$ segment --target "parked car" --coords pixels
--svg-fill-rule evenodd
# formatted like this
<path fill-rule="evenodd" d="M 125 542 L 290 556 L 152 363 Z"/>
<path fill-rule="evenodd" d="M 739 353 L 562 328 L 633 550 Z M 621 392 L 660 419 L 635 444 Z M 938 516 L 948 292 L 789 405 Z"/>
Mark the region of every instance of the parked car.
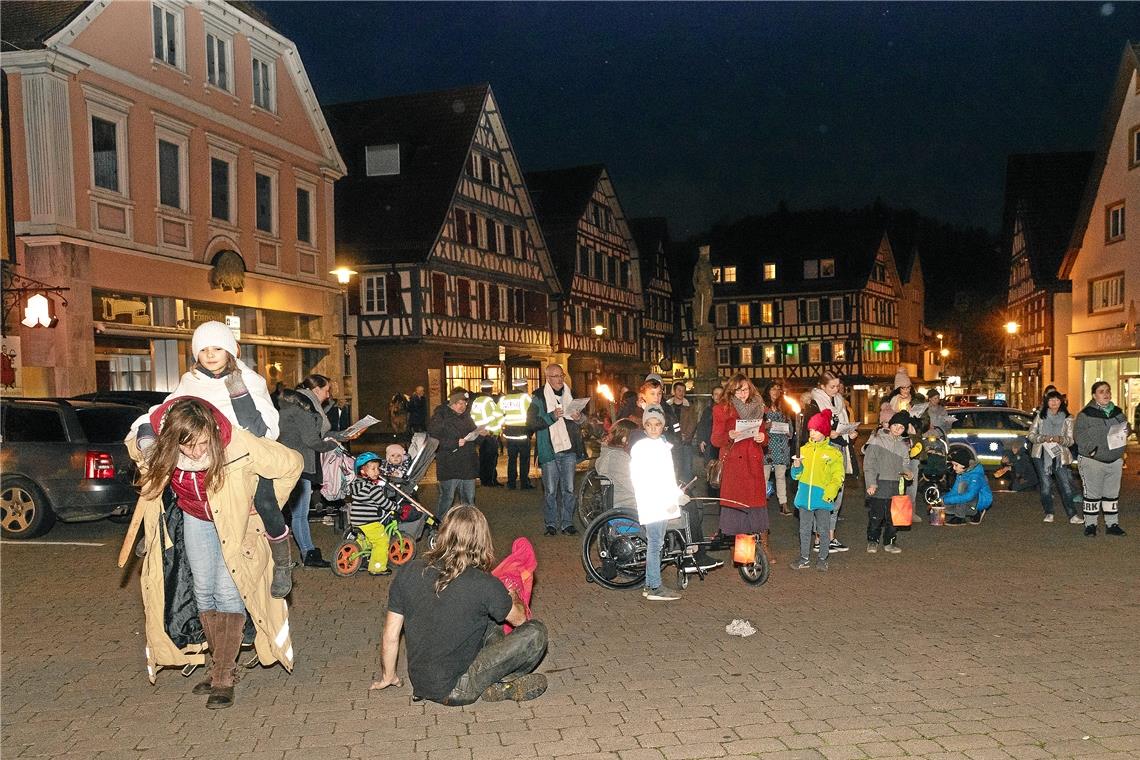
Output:
<path fill-rule="evenodd" d="M 133 483 L 136 469 L 123 442 L 139 412 L 139 407 L 105 402 L 57 399 L 0 398 L 0 533 L 7 539 L 26 539 L 47 533 L 57 520 L 65 522 L 88 521 L 129 514 L 139 495 Z"/>
<path fill-rule="evenodd" d="M 141 390 L 132 390 L 128 391 L 100 391 L 92 393 L 82 394 L 72 397 L 78 400 L 99 401 L 123 404 L 135 406 L 144 411 L 148 410 L 152 407 L 161 404 L 169 396 L 168 392 Z"/>
<path fill-rule="evenodd" d="M 951 409 L 950 413 L 955 419 L 948 437 L 949 443 L 968 443 L 985 468 L 991 470 L 1000 466 L 1002 456 L 1006 453 L 1013 441 L 1020 440 L 1023 446 L 1028 446 L 1026 435 L 1032 423 L 1032 413 L 1006 407 L 968 406 Z"/>

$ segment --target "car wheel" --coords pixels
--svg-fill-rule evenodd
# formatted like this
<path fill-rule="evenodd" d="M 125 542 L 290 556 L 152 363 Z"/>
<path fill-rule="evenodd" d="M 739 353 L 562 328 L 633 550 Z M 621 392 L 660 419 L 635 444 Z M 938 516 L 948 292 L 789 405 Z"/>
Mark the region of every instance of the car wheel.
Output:
<path fill-rule="evenodd" d="M 107 519 L 114 524 L 129 524 L 131 521 L 133 516 L 134 506 L 132 506 L 127 509 L 125 513 L 119 514 L 110 514 Z"/>
<path fill-rule="evenodd" d="M 5 538 L 16 539 L 29 539 L 47 532 L 55 523 L 56 517 L 41 489 L 31 481 L 21 477 L 7 477 L 0 488 L 0 532 Z"/>

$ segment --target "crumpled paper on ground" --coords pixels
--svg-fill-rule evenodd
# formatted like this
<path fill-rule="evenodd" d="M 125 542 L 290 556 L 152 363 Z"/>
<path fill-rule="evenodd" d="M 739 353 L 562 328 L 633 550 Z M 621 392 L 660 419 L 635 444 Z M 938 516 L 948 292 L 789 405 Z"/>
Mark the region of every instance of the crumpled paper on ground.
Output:
<path fill-rule="evenodd" d="M 750 636 L 756 633 L 756 629 L 749 621 L 741 619 L 735 619 L 725 627 L 726 633 L 737 636 L 746 637 Z"/>

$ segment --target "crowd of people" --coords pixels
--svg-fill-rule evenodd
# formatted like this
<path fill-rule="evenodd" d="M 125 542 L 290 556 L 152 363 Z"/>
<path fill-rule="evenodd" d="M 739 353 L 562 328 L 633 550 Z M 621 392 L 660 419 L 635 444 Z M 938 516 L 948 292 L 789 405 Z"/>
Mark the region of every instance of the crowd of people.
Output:
<path fill-rule="evenodd" d="M 771 561 L 769 499 L 775 497 L 781 515 L 798 519 L 799 547 L 791 568 L 828 570 L 831 555 L 848 550 L 835 534 L 846 491 L 862 480 L 867 514 L 866 551 L 900 554 L 891 500 L 916 494 L 925 434 L 947 434 L 954 420 L 935 391 L 920 395 L 901 368 L 859 458 L 855 447 L 859 421 L 846 400 L 841 378 L 825 371 L 796 404 L 777 380 L 760 390 L 743 373 L 714 388 L 701 414 L 682 381 L 669 385 L 653 372 L 605 413 L 588 413 L 573 396 L 562 366 L 551 363 L 533 393 L 520 379 L 501 397 L 485 382 L 477 394 L 458 386 L 432 411 L 421 386 L 393 398 L 389 411 L 394 431 L 425 434 L 436 440 L 439 534 L 432 548 L 397 572 L 390 587 L 375 691 L 402 685 L 395 668 L 401 634 L 405 635 L 413 698 L 460 706 L 478 700 L 533 699 L 546 690 L 546 677 L 534 672 L 547 648 L 547 630 L 531 613 L 529 599 L 538 557 L 527 539 L 519 537 L 497 568 L 489 525 L 476 505 L 476 481 L 496 488 L 501 439 L 508 451 L 507 487 L 530 489 L 531 436 L 542 479 L 541 513 L 545 535 L 574 535 L 575 470 L 586 457 L 583 432 L 597 426 L 604 440 L 594 468 L 612 484 L 612 505 L 636 511 L 648 544 L 643 597 L 653 602 L 679 599 L 661 580 L 661 551 L 667 530 L 682 528 L 696 542 L 703 541 L 704 510 L 690 488 L 698 481 L 719 507 L 717 538 L 752 534 Z M 233 705 L 236 659 L 243 642 L 253 644 L 261 664 L 294 664 L 286 605 L 292 584 L 291 541 L 296 543 L 305 567 L 328 567 L 308 528 L 311 497 L 321 478 L 320 454 L 343 446 L 348 413 L 325 376 L 310 374 L 294 390 L 280 387 L 271 395 L 264 379 L 242 362 L 235 338 L 225 324 L 202 324 L 193 335 L 194 363 L 167 400 L 137 420 L 126 443 L 139 465 L 141 493 L 127 545 L 139 527 L 149 676 L 153 681 L 157 668 L 204 664 L 207 650 L 212 658 L 207 679 L 193 687 L 211 709 Z M 1103 514 L 1106 535 L 1123 536 L 1118 507 L 1127 423 L 1106 382 L 1096 382 L 1082 411 L 1070 415 L 1063 392 L 1050 388 L 1032 419 L 1027 451 L 1046 522 L 1053 522 L 1056 494 L 1068 519 L 1095 537 Z M 391 444 L 383 455 L 367 451 L 354 459 L 349 518 L 375 546 L 368 572 L 388 576 L 387 527 L 401 507 L 387 485 L 408 475 L 408 456 L 402 444 Z M 956 475 L 940 498 L 947 525 L 980 524 L 994 500 L 982 463 L 965 447 L 951 448 L 946 466 Z M 684 561 L 683 572 L 702 572 L 723 563 L 702 549 Z M 1070 469 L 1075 460 L 1081 477 L 1080 495 Z"/>

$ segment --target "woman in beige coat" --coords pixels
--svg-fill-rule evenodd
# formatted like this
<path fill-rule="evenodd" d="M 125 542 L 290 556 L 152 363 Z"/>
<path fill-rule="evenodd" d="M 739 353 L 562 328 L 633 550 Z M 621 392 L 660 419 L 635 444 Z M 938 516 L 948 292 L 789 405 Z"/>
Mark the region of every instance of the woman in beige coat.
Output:
<path fill-rule="evenodd" d="M 237 657 L 248 612 L 256 630 L 255 649 L 262 665 L 279 662 L 291 672 L 293 660 L 286 601 L 269 596 L 273 567 L 262 523 L 251 507 L 259 476 L 272 480 L 279 505 L 285 503 L 301 471 L 302 457 L 285 446 L 234 427 L 219 411 L 203 399 L 184 397 L 165 402 L 152 413 L 151 422 L 158 435 L 154 445 L 140 452 L 133 435 L 126 440 L 131 455 L 141 466 L 141 495 L 135 511 L 145 529 L 141 583 L 146 622 L 148 676 L 153 683 L 158 668 L 203 663 L 206 644 L 173 640 L 167 618 L 167 573 L 177 572 L 163 557 L 184 554 L 192 574 L 193 596 L 181 599 L 172 612 L 186 622 L 196 612 L 213 658 L 208 680 L 194 687 L 194 694 L 209 694 L 207 708 L 232 706 Z"/>

